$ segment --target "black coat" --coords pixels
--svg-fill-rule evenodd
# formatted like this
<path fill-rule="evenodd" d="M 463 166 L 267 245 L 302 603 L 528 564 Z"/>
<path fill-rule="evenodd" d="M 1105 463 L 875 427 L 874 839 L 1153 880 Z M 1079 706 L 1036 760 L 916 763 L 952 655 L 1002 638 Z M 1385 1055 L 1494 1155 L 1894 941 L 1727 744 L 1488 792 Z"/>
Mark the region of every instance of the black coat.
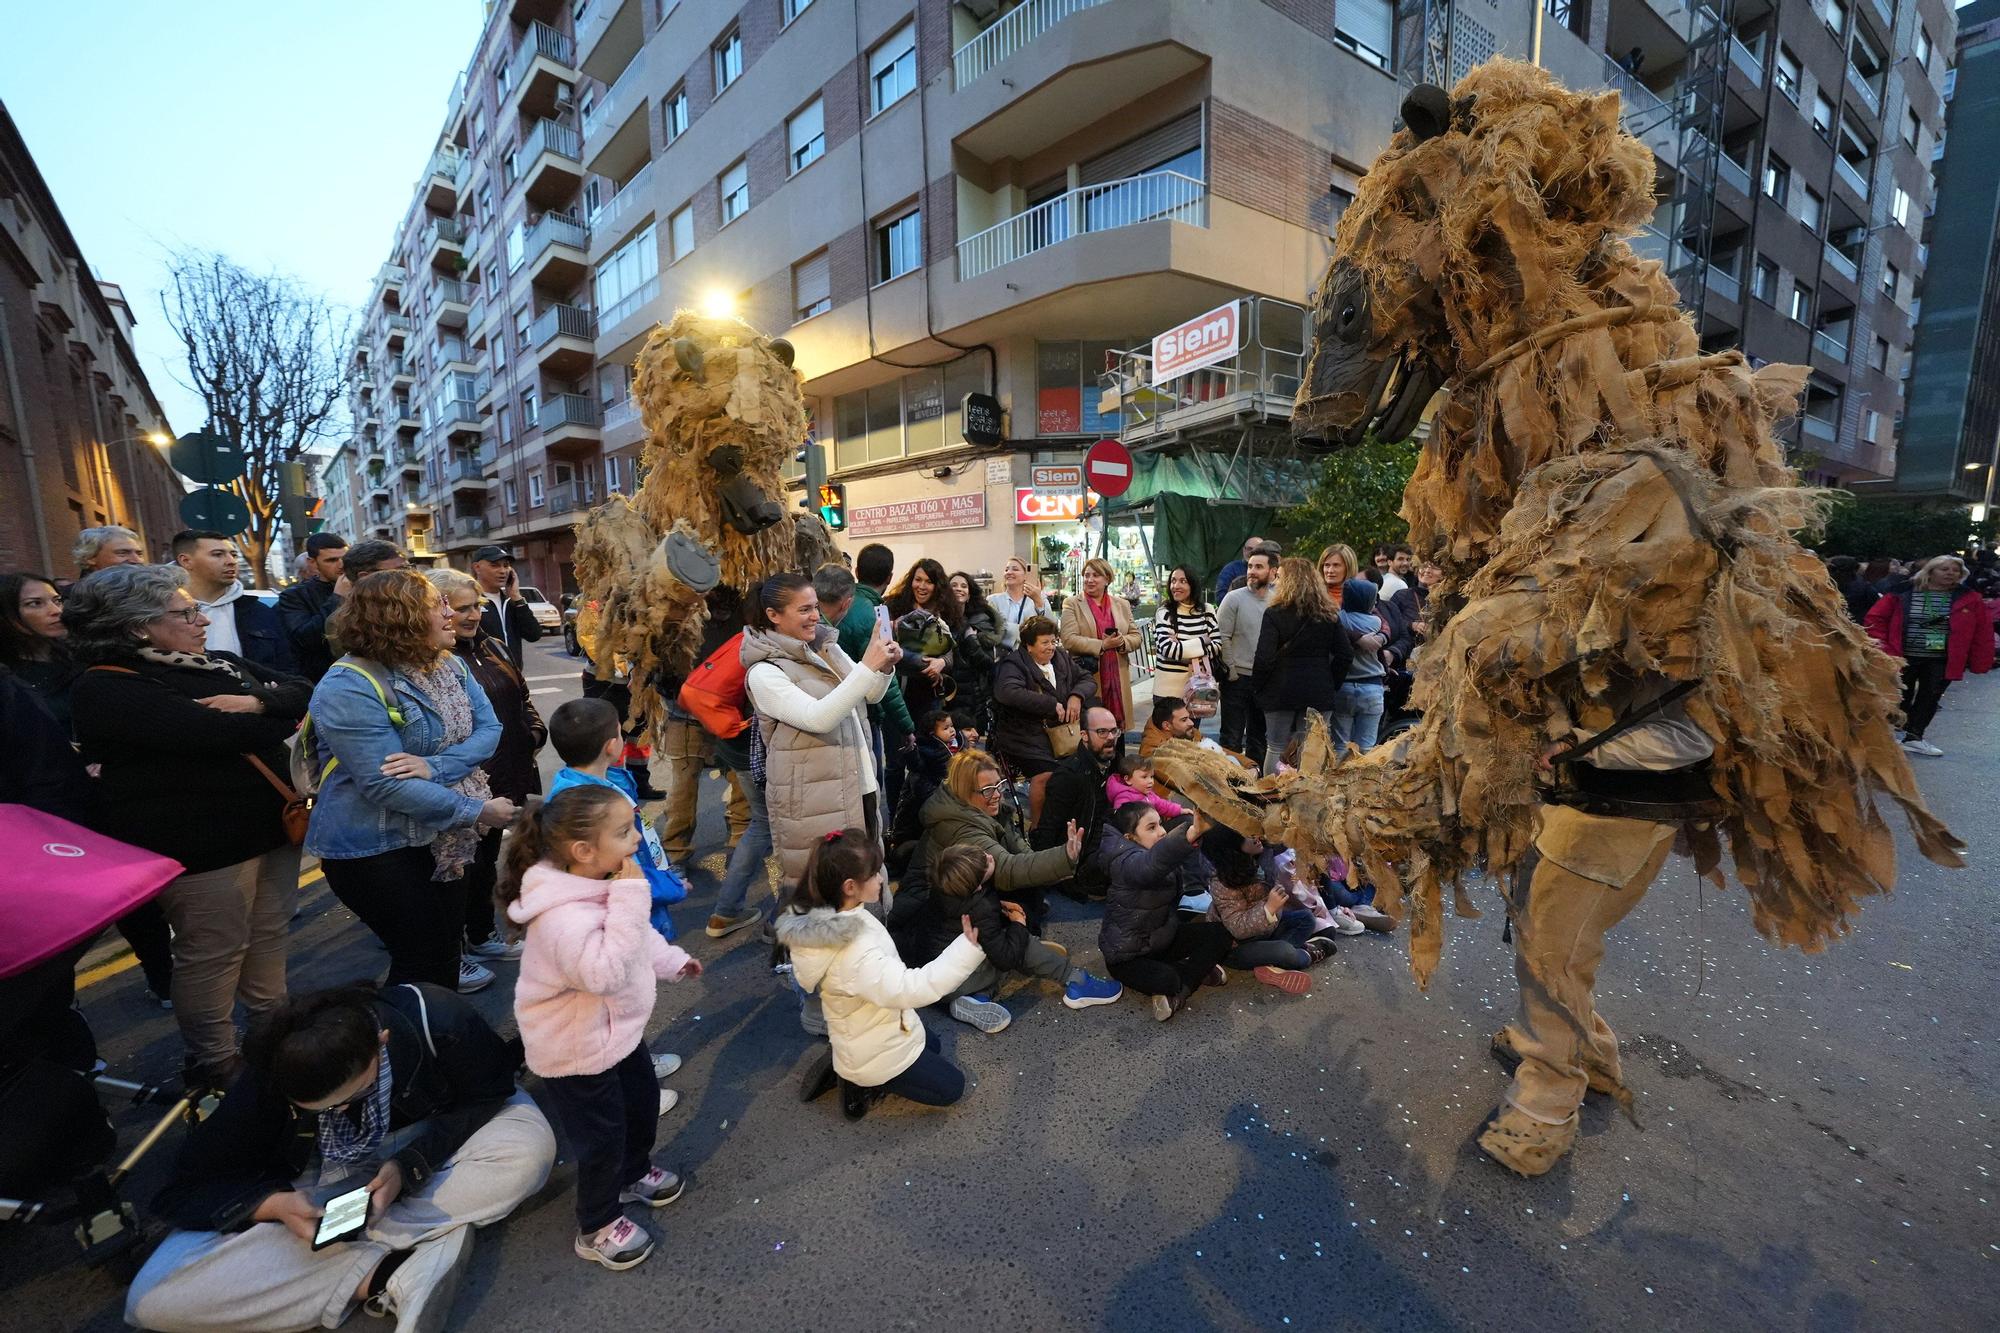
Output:
<path fill-rule="evenodd" d="M 953 754 L 933 735 L 917 737 L 913 751 L 909 754 L 888 843 L 888 860 L 891 871 L 899 878 L 904 874 L 917 843 L 922 839 L 925 829 L 923 813 L 926 804 L 943 783 Z"/>
<path fill-rule="evenodd" d="M 1378 605 L 1378 611 L 1383 611 L 1383 619 L 1392 631 L 1388 648 L 1394 656 L 1394 669 L 1405 669 L 1416 648 L 1425 641 L 1414 633 L 1414 622 L 1424 618 L 1429 591 L 1419 584 L 1414 583 L 1391 596 L 1384 609 Z"/>
<path fill-rule="evenodd" d="M 493 795 L 520 803 L 529 795 L 543 792 L 536 756 L 547 738 L 547 728 L 533 704 L 529 686 L 501 644 L 482 629 L 470 640 L 459 639 L 453 648 L 486 693 L 503 730 L 493 756 L 480 766 L 487 774 Z"/>
<path fill-rule="evenodd" d="M 1073 821 L 1084 831 L 1086 849 L 1099 830 L 1110 821 L 1112 808 L 1105 788 L 1110 766 L 1098 762 L 1086 747 L 1082 747 L 1057 765 L 1046 787 L 1040 821 L 1030 836 L 1030 843 L 1037 851 L 1065 845 L 1069 823 Z M 1088 897 L 1100 897 L 1107 882 L 1106 872 L 1097 857 L 1085 855 L 1066 891 Z"/>
<path fill-rule="evenodd" d="M 1148 851 L 1110 828 L 1102 829 L 1097 860 L 1109 877 L 1109 889 L 1098 941 L 1107 964 L 1116 965 L 1165 949 L 1174 937 L 1178 925 L 1176 914 L 1181 897 L 1202 887 L 1208 866 L 1182 828 L 1170 831 Z"/>
<path fill-rule="evenodd" d="M 297 665 L 297 673 L 316 684 L 330 668 L 336 657 L 327 641 L 325 624 L 342 600 L 335 595 L 332 584 L 313 576 L 282 590 L 278 598 L 277 617 Z"/>
<path fill-rule="evenodd" d="M 1021 647 L 1004 652 L 995 671 L 992 743 L 995 749 L 1021 774 L 1031 776 L 1050 771 L 1057 763 L 1044 728 L 1060 720 L 1068 699 L 1075 696 L 1087 706 L 1097 699 L 1097 680 L 1080 669 L 1067 651 L 1058 647 L 1052 661 L 1056 682 L 1053 688 L 1041 669 Z"/>
<path fill-rule="evenodd" d="M 298 661 L 278 611 L 247 592 L 230 603 L 241 648 L 240 657 L 266 670 L 283 675 L 300 675 Z"/>
<path fill-rule="evenodd" d="M 1330 710 L 1341 684 L 1346 680 L 1355 649 L 1344 627 L 1337 620 L 1305 619 L 1290 607 L 1272 605 L 1264 613 L 1252 677 L 1255 699 L 1265 710 Z"/>
<path fill-rule="evenodd" d="M 965 711 L 983 722 L 992 699 L 994 671 L 1002 651 L 1000 630 L 990 611 L 974 610 L 968 614 L 965 629 L 958 635 L 952 677 L 957 686 L 957 694 L 949 706 L 953 712 Z"/>
<path fill-rule="evenodd" d="M 0 803 L 24 805 L 77 823 L 89 824 L 96 790 L 68 738 L 68 728 L 57 722 L 37 693 L 4 667 L 0 667 L 0 735 L 6 738 L 0 749 Z"/>
<path fill-rule="evenodd" d="M 513 1095 L 519 1056 L 464 999 L 436 986 L 422 985 L 423 1006 L 408 985 L 383 990 L 373 1003 L 381 1026 L 387 1029 L 391 1073 L 390 1132 L 417 1125 L 416 1134 L 394 1157 L 403 1170 L 405 1194 L 423 1185 Z M 173 1227 L 201 1231 L 233 1231 L 249 1226 L 251 1215 L 268 1195 L 292 1189 L 294 1180 L 312 1160 L 316 1147 L 318 1115 L 299 1111 L 254 1070 L 245 1069 L 210 1116 L 193 1127 L 154 1206 Z M 424 1038 L 423 1013 L 428 1015 L 429 1043 Z"/>
<path fill-rule="evenodd" d="M 482 594 L 482 609 L 481 626 L 484 632 L 502 643 L 512 662 L 517 666 L 522 662 L 522 643 L 538 641 L 542 636 L 543 630 L 532 608 L 523 600 L 502 599 L 506 609 L 504 619 L 491 597 Z"/>
<path fill-rule="evenodd" d="M 287 842 L 282 820 L 283 796 L 242 756 L 252 752 L 282 780 L 287 780 L 289 759 L 286 743 L 307 710 L 313 686 L 301 676 L 279 676 L 224 652 L 208 656 L 233 664 L 241 675 L 132 657 L 93 666 L 79 675 L 71 694 L 75 730 L 85 764 L 99 764 L 100 807 L 92 826 L 108 835 L 180 861 L 189 872 L 212 870 L 257 857 Z M 202 705 L 198 700 L 221 695 L 252 695 L 264 701 L 262 713 L 225 713 Z"/>

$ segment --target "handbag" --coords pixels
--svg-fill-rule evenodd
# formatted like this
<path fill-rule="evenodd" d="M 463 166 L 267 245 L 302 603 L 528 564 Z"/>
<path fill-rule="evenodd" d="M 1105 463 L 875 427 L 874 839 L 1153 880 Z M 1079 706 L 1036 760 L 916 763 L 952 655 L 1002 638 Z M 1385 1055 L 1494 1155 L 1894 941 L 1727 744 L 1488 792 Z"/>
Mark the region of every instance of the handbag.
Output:
<path fill-rule="evenodd" d="M 1219 711 L 1220 699 L 1219 685 L 1209 667 L 1207 658 L 1199 659 L 1190 674 L 1183 697 L 1191 717 L 1198 720 L 1212 717 Z"/>
<path fill-rule="evenodd" d="M 252 765 L 277 791 L 285 802 L 281 814 L 281 820 L 288 839 L 294 846 L 302 844 L 307 834 L 314 798 L 298 792 L 274 773 L 263 761 L 253 754 L 244 753 L 242 757 Z"/>
<path fill-rule="evenodd" d="M 0 977 L 11 977 L 55 956 L 150 899 L 184 871 L 179 861 L 110 838 L 30 806 L 0 803 L 0 846 L 8 850 L 0 860 Z"/>
<path fill-rule="evenodd" d="M 1081 744 L 1081 730 L 1079 722 L 1063 722 L 1055 724 L 1043 724 L 1050 746 L 1055 758 L 1060 759 L 1066 758 L 1075 753 Z"/>

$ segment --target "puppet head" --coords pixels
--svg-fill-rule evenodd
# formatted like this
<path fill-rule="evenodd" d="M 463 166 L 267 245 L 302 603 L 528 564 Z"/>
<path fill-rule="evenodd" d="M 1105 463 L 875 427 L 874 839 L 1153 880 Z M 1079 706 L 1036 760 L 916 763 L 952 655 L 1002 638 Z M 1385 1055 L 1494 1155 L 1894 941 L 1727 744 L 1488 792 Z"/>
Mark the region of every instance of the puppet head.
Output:
<path fill-rule="evenodd" d="M 1654 167 L 1649 149 L 1620 128 L 1617 94 L 1570 93 L 1537 66 L 1494 59 L 1469 72 L 1452 94 L 1429 84 L 1413 89 L 1401 107 L 1404 125 L 1364 177 L 1337 230 L 1334 258 L 1313 299 L 1313 345 L 1295 408 L 1293 430 L 1303 441 L 1357 444 L 1366 433 L 1388 440 L 1407 438 L 1435 390 L 1523 335 L 1590 309 L 1589 290 L 1605 258 L 1652 214 Z"/>

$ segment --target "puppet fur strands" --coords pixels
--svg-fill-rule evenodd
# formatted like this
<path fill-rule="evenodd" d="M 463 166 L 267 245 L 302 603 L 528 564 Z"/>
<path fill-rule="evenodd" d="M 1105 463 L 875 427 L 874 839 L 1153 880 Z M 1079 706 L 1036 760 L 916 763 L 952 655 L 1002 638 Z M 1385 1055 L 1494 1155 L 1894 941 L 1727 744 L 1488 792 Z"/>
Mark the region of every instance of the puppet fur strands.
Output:
<path fill-rule="evenodd" d="M 1364 274 L 1373 311 L 1372 355 L 1426 359 L 1443 370 L 1448 394 L 1404 499 L 1414 545 L 1447 570 L 1432 596 L 1433 636 L 1418 658 L 1412 702 L 1424 715 L 1415 729 L 1367 753 L 1336 754 L 1315 717 L 1296 773 L 1255 780 L 1213 754 L 1172 742 L 1155 754 L 1164 776 L 1214 819 L 1294 845 L 1307 866 L 1339 853 L 1356 879 L 1373 879 L 1384 911 L 1409 915 L 1413 973 L 1426 984 L 1441 954 L 1445 885 L 1461 914 L 1476 914 L 1462 884 L 1470 874 L 1507 875 L 1528 848 L 1542 775 L 1538 758 L 1558 739 L 1611 726 L 1642 680 L 1700 681 L 1683 706 L 1716 746 L 1710 776 L 1720 815 L 1685 832 L 1698 869 L 1719 883 L 1724 841 L 1762 935 L 1812 951 L 1848 930 L 1862 899 L 1893 887 L 1895 850 L 1876 798 L 1900 806 L 1925 857 L 1959 866 L 1962 846 L 1925 808 L 1891 726 L 1898 709 L 1897 669 L 1848 618 L 1829 577 L 1793 535 L 1814 518 L 1818 501 L 1784 464 L 1773 426 L 1793 411 L 1806 373 L 1798 366 L 1751 369 L 1739 352 L 1705 355 L 1661 265 L 1635 256 L 1624 238 L 1652 213 L 1650 154 L 1618 126 L 1616 95 L 1571 94 L 1535 67 L 1495 60 L 1472 71 L 1454 91 L 1452 128 L 1423 142 L 1402 131 L 1366 176 L 1340 227 L 1334 262 Z"/>

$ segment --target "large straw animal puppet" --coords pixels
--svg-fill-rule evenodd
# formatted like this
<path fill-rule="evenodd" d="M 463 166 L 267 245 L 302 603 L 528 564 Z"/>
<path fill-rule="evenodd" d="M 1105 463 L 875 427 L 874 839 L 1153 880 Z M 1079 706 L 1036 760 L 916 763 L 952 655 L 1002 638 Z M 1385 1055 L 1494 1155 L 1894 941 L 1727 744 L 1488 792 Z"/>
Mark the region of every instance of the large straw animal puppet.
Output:
<path fill-rule="evenodd" d="M 613 496 L 577 526 L 576 569 L 584 608 L 577 633 L 600 679 L 630 679 L 633 724 L 665 720 L 656 687 L 657 673 L 683 674 L 691 667 L 707 621 L 706 593 L 721 583 L 745 589 L 771 574 L 792 568 L 812 569 L 837 556 L 818 519 L 796 518 L 785 503 L 782 470 L 807 437 L 807 413 L 790 342 L 762 336 L 742 320 L 704 316 L 684 310 L 653 332 L 636 360 L 634 387 L 648 435 L 640 463 L 643 479 L 634 497 Z"/>
<path fill-rule="evenodd" d="M 1896 668 L 1848 618 L 1832 582 L 1793 534 L 1816 519 L 1819 500 L 1785 466 L 1772 427 L 1793 412 L 1805 372 L 1789 365 L 1752 368 L 1737 350 L 1705 354 L 1660 264 L 1636 256 L 1626 241 L 1652 214 L 1654 166 L 1647 147 L 1621 130 L 1617 96 L 1570 93 L 1535 66 L 1494 60 L 1470 72 L 1452 93 L 1422 86 L 1404 102 L 1404 126 L 1363 179 L 1314 302 L 1314 338 L 1294 431 L 1332 445 L 1408 436 L 1437 387 L 1447 390 L 1402 507 L 1418 552 L 1443 567 L 1411 696 L 1422 722 L 1368 753 L 1339 754 L 1315 721 L 1294 774 L 1258 782 L 1179 743 L 1160 749 L 1159 766 L 1214 818 L 1295 846 L 1306 865 L 1340 854 L 1392 915 L 1408 915 L 1413 974 L 1425 985 L 1440 958 L 1446 885 L 1461 916 L 1478 916 L 1463 884 L 1481 870 L 1502 880 L 1516 939 L 1523 1016 L 1495 1037 L 1496 1053 L 1520 1066 L 1481 1146 L 1522 1175 L 1546 1171 L 1573 1141 L 1585 1084 L 1630 1106 L 1613 1037 L 1590 998 L 1604 930 L 1637 903 L 1676 839 L 1718 885 L 1724 842 L 1763 935 L 1811 951 L 1848 930 L 1861 900 L 1892 888 L 1895 850 L 1875 798 L 1900 806 L 1925 857 L 1958 866 L 1961 846 L 1924 807 L 1890 726 L 1898 701 Z M 1627 740 L 1653 732 L 1712 746 L 1712 757 L 1676 774 L 1687 799 L 1608 818 L 1602 803 L 1542 804 L 1611 750 L 1622 722 Z M 1543 763 L 1607 730 L 1615 734 L 1580 763 Z"/>

